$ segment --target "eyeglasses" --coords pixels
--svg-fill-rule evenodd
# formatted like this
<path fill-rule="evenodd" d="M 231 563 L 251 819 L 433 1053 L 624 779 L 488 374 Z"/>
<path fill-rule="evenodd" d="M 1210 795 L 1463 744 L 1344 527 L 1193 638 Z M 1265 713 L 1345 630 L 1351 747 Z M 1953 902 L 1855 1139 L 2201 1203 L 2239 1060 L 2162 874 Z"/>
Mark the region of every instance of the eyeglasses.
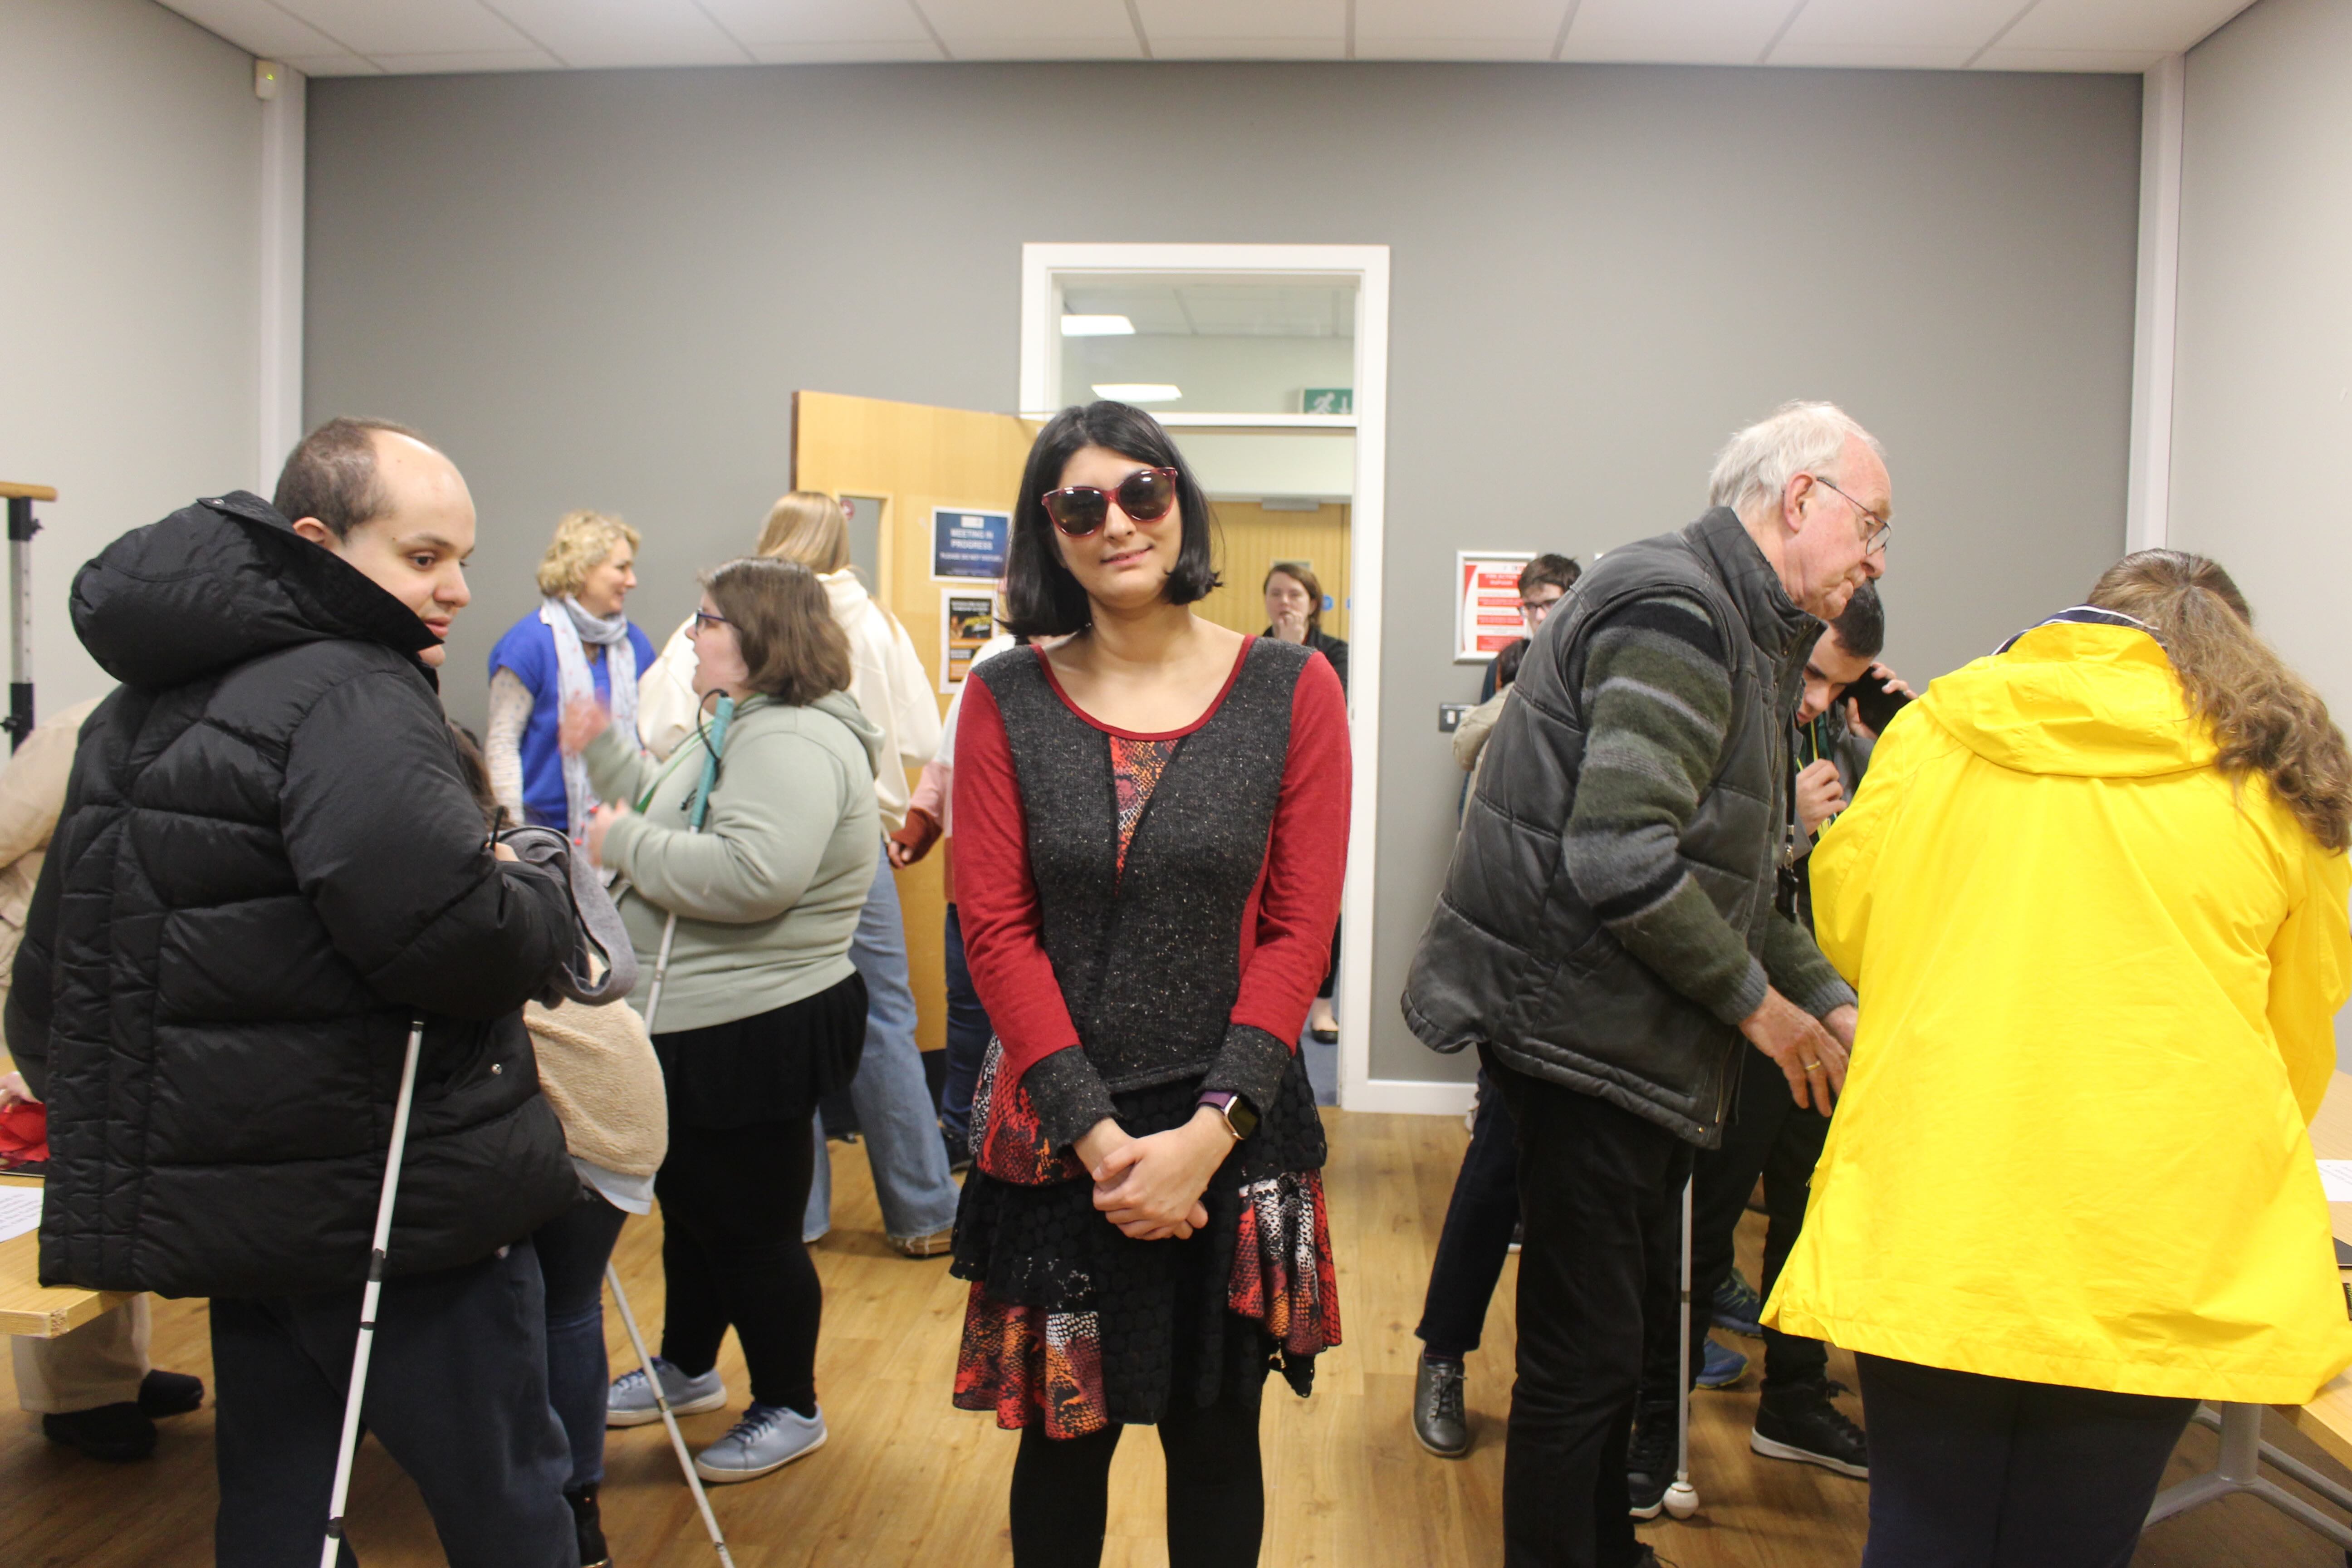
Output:
<path fill-rule="evenodd" d="M 1832 482 L 1817 474 L 1811 476 L 1815 482 L 1847 500 L 1869 527 L 1864 537 L 1865 554 L 1884 554 L 1887 548 L 1891 522 L 1864 506 L 1857 500 Z"/>
<path fill-rule="evenodd" d="M 694 630 L 698 634 L 707 627 L 732 625 L 726 617 L 713 613 L 698 610 L 694 614 Z"/>
<path fill-rule="evenodd" d="M 1129 519 L 1138 523 L 1154 522 L 1167 515 L 1176 500 L 1177 470 L 1164 468 L 1142 468 L 1129 473 L 1111 493 L 1094 487 L 1066 487 L 1044 493 L 1041 500 L 1049 517 L 1064 534 L 1076 538 L 1088 537 L 1105 527 L 1112 500 Z"/>

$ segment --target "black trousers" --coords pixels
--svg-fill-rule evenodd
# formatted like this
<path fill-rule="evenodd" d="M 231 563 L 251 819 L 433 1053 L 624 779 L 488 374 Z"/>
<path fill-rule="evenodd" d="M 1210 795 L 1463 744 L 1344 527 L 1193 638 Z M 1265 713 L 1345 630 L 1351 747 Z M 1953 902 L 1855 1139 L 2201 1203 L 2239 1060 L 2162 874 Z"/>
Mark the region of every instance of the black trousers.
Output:
<path fill-rule="evenodd" d="M 1167 1466 L 1167 1539 L 1171 1568 L 1250 1568 L 1258 1562 L 1265 1504 L 1257 1409 L 1223 1401 L 1205 1409 L 1186 1405 L 1170 1409 L 1156 1427 Z M 1083 1438 L 1055 1440 L 1035 1424 L 1023 1429 L 1011 1491 L 1011 1529 L 1015 1568 L 1097 1568 L 1101 1557 L 1107 1521 L 1108 1476 L 1123 1428 L 1117 1426 Z"/>
<path fill-rule="evenodd" d="M 474 1265 L 388 1280 L 383 1288 L 362 1410 L 366 1427 L 419 1486 L 451 1568 L 578 1568 L 576 1529 L 562 1494 L 572 1457 L 549 1398 L 541 1273 L 533 1249 L 526 1240 Z M 320 1560 L 361 1308 L 360 1288 L 312 1294 L 256 1299 L 215 1298 L 210 1303 L 220 1501 L 215 1537 L 218 1568 L 314 1568 Z M 346 1544 L 339 1560 L 348 1568 L 357 1562 Z"/>
<path fill-rule="evenodd" d="M 1736 1228 L 1759 1179 L 1763 1183 L 1768 1219 L 1759 1292 L 1768 1300 L 1801 1230 L 1812 1176 L 1828 1131 L 1829 1118 L 1794 1103 L 1782 1071 L 1759 1049 L 1743 1046 L 1735 1110 L 1719 1148 L 1696 1153 L 1694 1176 L 1692 1367 L 1696 1368 L 1713 1295 L 1733 1272 Z M 1822 1381 L 1827 1374 L 1827 1347 L 1820 1342 L 1764 1329 L 1764 1388 L 1770 1391 Z M 1671 1400 L 1671 1382 L 1661 1397 Z"/>
<path fill-rule="evenodd" d="M 1626 1452 L 1641 1377 L 1645 1303 L 1664 1266 L 1662 1238 L 1679 1234 L 1679 1194 L 1690 1169 L 1690 1148 L 1663 1128 L 1599 1100 L 1512 1070 L 1489 1057 L 1486 1070 L 1507 1101 L 1517 1135 L 1519 1194 L 1525 1226 L 1518 1285 L 1517 1377 L 1509 1420 L 1503 1500 L 1506 1568 L 1628 1568 L 1638 1548 L 1628 1512 Z"/>
<path fill-rule="evenodd" d="M 1430 1356 L 1456 1361 L 1478 1348 L 1491 1298 L 1507 1256 L 1512 1232 L 1519 1221 L 1517 1143 L 1509 1112 L 1501 1092 L 1482 1071 L 1474 1130 L 1452 1193 L 1432 1267 L 1418 1334 Z"/>
<path fill-rule="evenodd" d="M 822 1284 L 800 1237 L 813 1174 L 814 1146 L 808 1112 L 793 1119 L 717 1130 L 671 1124 L 667 1152 L 656 1182 L 665 1227 L 663 1257 L 667 1290 L 661 1356 L 684 1373 L 697 1377 L 714 1366 L 727 1327 L 734 1326 L 749 1369 L 753 1401 L 815 1415 L 814 1364 L 822 1312 Z"/>
<path fill-rule="evenodd" d="M 2133 1555 L 2146 1514 L 2196 1402 L 2021 1382 L 1929 1367 L 1864 1354 L 1857 1356 L 1871 1449 L 1870 1529 L 1862 1568 L 2125 1568 Z"/>

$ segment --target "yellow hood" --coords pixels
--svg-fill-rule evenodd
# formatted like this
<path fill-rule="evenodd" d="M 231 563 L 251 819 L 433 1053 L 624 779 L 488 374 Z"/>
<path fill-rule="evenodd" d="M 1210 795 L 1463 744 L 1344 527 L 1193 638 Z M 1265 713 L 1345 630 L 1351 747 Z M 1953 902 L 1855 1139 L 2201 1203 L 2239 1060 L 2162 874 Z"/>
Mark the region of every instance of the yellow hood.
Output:
<path fill-rule="evenodd" d="M 2154 777 L 2209 766 L 2217 752 L 2207 726 L 2189 713 L 2179 682 L 2160 646 L 2146 631 L 2118 626 L 2056 622 L 2029 630 L 2004 652 L 1979 659 L 1934 682 L 1918 704 L 1974 754 L 2002 768 L 2035 774 L 2087 777 Z"/>

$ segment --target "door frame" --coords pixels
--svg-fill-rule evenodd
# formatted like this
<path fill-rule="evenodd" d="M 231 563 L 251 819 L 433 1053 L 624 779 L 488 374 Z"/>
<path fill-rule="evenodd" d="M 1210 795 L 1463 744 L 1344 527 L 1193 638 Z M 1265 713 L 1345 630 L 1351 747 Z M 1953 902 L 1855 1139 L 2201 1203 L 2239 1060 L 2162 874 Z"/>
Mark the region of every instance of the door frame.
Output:
<path fill-rule="evenodd" d="M 1027 417 L 1049 417 L 1055 408 L 1059 365 L 1059 275 L 1073 272 L 1349 279 L 1357 286 L 1353 415 L 1161 416 L 1170 428 L 1265 429 L 1351 428 L 1355 433 L 1354 492 L 1350 504 L 1349 645 L 1353 788 L 1343 915 L 1339 1058 L 1341 1107 L 1353 1110 L 1458 1113 L 1469 1103 L 1470 1084 L 1372 1078 L 1370 1062 L 1379 783 L 1390 278 L 1390 247 L 1379 245 L 1120 244 L 1034 243 L 1024 245 L 1018 407 Z"/>

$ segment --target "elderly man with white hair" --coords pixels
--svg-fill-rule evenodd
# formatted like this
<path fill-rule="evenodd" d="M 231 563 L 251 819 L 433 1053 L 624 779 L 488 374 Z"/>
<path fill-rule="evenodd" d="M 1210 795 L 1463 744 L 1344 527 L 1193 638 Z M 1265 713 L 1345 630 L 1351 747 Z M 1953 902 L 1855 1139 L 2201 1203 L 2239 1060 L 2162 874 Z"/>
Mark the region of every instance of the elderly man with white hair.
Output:
<path fill-rule="evenodd" d="M 1782 1070 L 1794 1102 L 1827 1110 L 1843 1084 L 1855 997 L 1801 929 L 1773 910 L 1786 812 L 1787 748 L 1805 658 L 1826 620 L 1883 570 L 1892 489 L 1879 444 L 1835 405 L 1798 402 L 1732 437 L 1714 469 L 1710 510 L 1685 529 L 1612 550 L 1538 631 L 1489 747 L 1439 904 L 1420 944 L 1402 1004 L 1409 1025 L 1433 1049 L 1475 1047 L 1517 1126 L 1523 1222 L 1517 1370 L 1505 1471 L 1506 1563 L 1620 1568 L 1650 1561 L 1629 1520 L 1626 1451 L 1637 1391 L 1646 1285 L 1675 1262 L 1670 1243 L 1694 1148 L 1719 1144 L 1742 1050 L 1759 1050 Z"/>

